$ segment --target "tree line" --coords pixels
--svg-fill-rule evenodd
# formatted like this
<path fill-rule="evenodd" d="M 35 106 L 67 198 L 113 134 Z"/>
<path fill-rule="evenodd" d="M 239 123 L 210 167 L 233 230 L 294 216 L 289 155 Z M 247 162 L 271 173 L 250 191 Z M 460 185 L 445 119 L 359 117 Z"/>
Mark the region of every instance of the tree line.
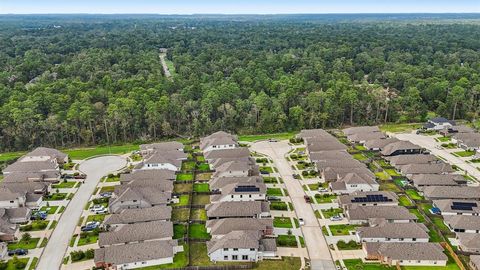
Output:
<path fill-rule="evenodd" d="M 379 124 L 387 122 L 419 122 L 434 114 L 456 119 L 477 119 L 480 108 L 480 26 L 474 17 L 467 20 L 417 19 L 396 21 L 364 20 L 357 18 L 316 19 L 311 16 L 291 16 L 257 19 L 247 16 L 234 19 L 224 16 L 209 18 L 186 17 L 74 16 L 0 16 L 0 151 L 21 150 L 40 145 L 59 147 L 155 140 L 176 136 L 199 136 L 221 129 L 239 133 L 263 133 L 358 124 Z M 172 81 L 163 77 L 158 48 L 169 48 L 167 57 L 175 67 Z"/>

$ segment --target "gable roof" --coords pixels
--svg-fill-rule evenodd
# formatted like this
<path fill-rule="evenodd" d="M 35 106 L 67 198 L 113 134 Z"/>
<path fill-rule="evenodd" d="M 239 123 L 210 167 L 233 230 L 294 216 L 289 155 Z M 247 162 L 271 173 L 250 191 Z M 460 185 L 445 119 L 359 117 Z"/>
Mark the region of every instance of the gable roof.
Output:
<path fill-rule="evenodd" d="M 226 218 L 222 219 L 218 219 L 208 220 L 205 227 L 210 228 L 210 235 L 224 235 L 233 231 L 243 230 L 258 231 L 263 231 L 269 229 L 273 229 L 273 219 L 267 218 L 263 219 L 249 218 Z"/>
<path fill-rule="evenodd" d="M 417 216 L 411 213 L 407 208 L 400 206 L 370 206 L 352 205 L 347 208 L 349 220 L 358 220 L 379 219 L 394 220 L 418 220 Z"/>
<path fill-rule="evenodd" d="M 367 140 L 363 145 L 369 149 L 382 149 L 387 145 L 394 142 L 398 142 L 399 140 L 396 138 L 384 138 L 380 139 L 375 139 Z"/>
<path fill-rule="evenodd" d="M 394 142 L 387 145 L 382 149 L 381 154 L 384 155 L 388 156 L 391 155 L 397 151 L 406 150 L 419 150 L 423 149 L 419 146 L 410 142 L 411 141 L 396 141 L 398 142 Z"/>
<path fill-rule="evenodd" d="M 458 238 L 459 245 L 463 248 L 461 249 L 479 250 L 480 248 L 480 234 L 472 233 L 458 233 L 457 231 L 456 236 L 457 240 Z"/>
<path fill-rule="evenodd" d="M 208 255 L 215 251 L 221 249 L 228 248 L 251 249 L 249 248 L 259 249 L 260 245 L 261 233 L 257 231 L 243 231 L 237 230 L 239 231 L 233 231 L 223 236 L 222 238 L 213 240 L 207 242 L 207 249 Z"/>
<path fill-rule="evenodd" d="M 367 198 L 367 196 L 378 195 L 376 196 L 380 195 L 388 199 L 385 202 L 381 201 L 375 202 L 379 205 L 387 203 L 390 204 L 394 203 L 398 204 L 398 196 L 394 193 L 390 191 L 375 191 L 363 192 L 357 191 L 350 194 L 344 195 L 339 196 L 338 199 L 340 205 L 345 205 L 358 204 L 367 203 L 357 199 L 363 198 Z"/>
<path fill-rule="evenodd" d="M 405 223 L 394 223 L 384 222 L 376 226 L 370 227 L 361 227 L 357 228 L 357 234 L 362 238 L 413 238 L 422 239 L 429 238 L 428 230 L 423 224 L 411 222 Z"/>
<path fill-rule="evenodd" d="M 206 207 L 207 213 L 208 218 L 236 217 L 252 217 L 260 214 L 265 212 L 269 212 L 269 202 L 261 201 L 247 201 L 243 202 L 221 202 L 207 205 Z"/>
<path fill-rule="evenodd" d="M 381 132 L 370 132 L 366 133 L 357 133 L 349 135 L 347 137 L 348 140 L 358 142 L 362 141 L 366 141 L 373 140 L 382 139 L 386 138 L 385 134 L 384 134 Z"/>
<path fill-rule="evenodd" d="M 303 129 L 305 130 L 301 130 L 301 132 L 297 135 L 298 137 L 303 139 L 315 137 L 327 137 L 331 136 L 328 132 L 322 129 Z"/>
<path fill-rule="evenodd" d="M 120 174 L 120 182 L 124 183 L 129 182 L 134 180 L 145 179 L 149 179 L 153 181 L 158 180 L 175 180 L 176 178 L 175 171 L 163 169 L 159 169 L 157 170 L 136 170 L 131 173 L 128 173 Z"/>
<path fill-rule="evenodd" d="M 452 121 L 447 119 L 443 117 L 435 117 L 428 120 L 428 121 L 432 123 L 438 124 L 442 124 L 449 123 L 453 125 L 455 125 L 455 121 Z"/>
<path fill-rule="evenodd" d="M 248 148 L 244 147 L 236 147 L 238 148 L 210 151 L 204 154 L 205 159 L 210 160 L 212 160 L 220 158 L 234 158 L 249 157 L 250 155 Z"/>
<path fill-rule="evenodd" d="M 173 142 L 165 142 L 148 144 L 144 144 L 140 145 L 140 149 L 143 151 L 157 151 L 161 152 L 178 150 L 184 148 L 184 146 L 182 143 L 175 141 L 171 141 Z"/>
<path fill-rule="evenodd" d="M 166 193 L 160 190 L 155 187 L 131 187 L 123 188 L 122 186 L 118 186 L 119 193 L 115 193 L 116 197 L 110 198 L 110 205 L 114 204 L 118 202 L 138 200 L 138 201 L 143 200 L 152 205 L 165 204 L 168 202 L 171 197 L 171 193 Z"/>
<path fill-rule="evenodd" d="M 124 224 L 128 224 L 133 223 L 155 221 L 162 220 L 166 220 L 170 219 L 172 210 L 170 206 L 157 205 L 152 207 L 135 209 L 123 209 L 120 213 L 111 215 L 106 218 L 103 224 L 105 225 Z"/>
<path fill-rule="evenodd" d="M 410 178 L 416 187 L 417 186 L 452 186 L 459 185 L 459 183 L 462 183 L 466 181 L 461 175 L 449 174 L 416 174 L 411 177 Z"/>
<path fill-rule="evenodd" d="M 126 243 L 136 242 L 159 239 L 167 238 L 171 238 L 173 235 L 173 223 L 166 221 L 153 221 L 149 222 L 144 222 L 124 225 L 119 227 L 113 231 L 99 233 L 99 246 L 105 246 Z"/>
<path fill-rule="evenodd" d="M 214 194 L 210 196 L 211 200 L 211 202 L 216 202 L 220 200 L 225 197 L 238 194 L 265 194 L 267 189 L 265 184 L 263 183 L 232 183 L 225 186 L 221 189 L 221 194 Z"/>
<path fill-rule="evenodd" d="M 408 154 L 404 155 L 400 155 L 388 157 L 384 158 L 389 161 L 391 165 L 395 166 L 399 165 L 416 164 L 423 164 L 430 163 L 438 161 L 438 158 L 433 155 L 427 154 Z"/>
<path fill-rule="evenodd" d="M 451 199 L 470 200 L 468 199 L 475 200 L 480 200 L 480 187 L 460 186 L 428 186 L 423 189 L 423 193 L 426 198 L 433 199 Z"/>
<path fill-rule="evenodd" d="M 156 260 L 164 258 L 169 258 L 174 256 L 174 248 L 178 245 L 176 240 L 165 240 L 163 241 L 147 241 L 138 243 L 121 245 L 116 245 L 98 249 L 95 249 L 94 262 L 101 262 L 110 263 L 116 265 L 145 261 Z"/>
<path fill-rule="evenodd" d="M 219 131 L 200 139 L 200 150 L 204 150 L 210 146 L 219 145 L 237 145 L 237 137 L 233 135 L 223 131 Z"/>
<path fill-rule="evenodd" d="M 398 167 L 403 174 L 432 174 L 451 173 L 455 171 L 450 164 L 445 163 L 441 162 L 443 163 L 436 163 L 416 164 L 412 164 L 402 165 Z"/>
<path fill-rule="evenodd" d="M 351 155 L 344 150 L 332 150 L 330 151 L 325 151 L 313 152 L 309 153 L 309 159 L 313 162 L 319 161 L 322 160 L 341 160 L 348 159 L 352 158 Z"/>
<path fill-rule="evenodd" d="M 364 249 L 369 256 L 381 256 L 386 257 L 393 260 L 428 260 L 447 261 L 448 257 L 444 254 L 444 250 L 439 243 L 423 242 L 371 242 L 367 243 L 364 243 Z"/>
<path fill-rule="evenodd" d="M 343 129 L 343 133 L 348 136 L 349 135 L 357 134 L 362 133 L 369 133 L 380 132 L 380 128 L 379 130 L 378 126 L 358 126 L 356 127 L 352 127 Z"/>
<path fill-rule="evenodd" d="M 450 228 L 455 229 L 460 229 L 471 230 L 480 231 L 480 216 L 468 215 L 448 215 L 444 217 L 445 222 Z"/>
<path fill-rule="evenodd" d="M 17 161 L 9 165 L 4 169 L 3 170 L 4 173 L 21 172 L 31 172 L 52 171 L 58 171 L 58 165 L 50 160 L 47 160 L 43 161 Z"/>
<path fill-rule="evenodd" d="M 433 200 L 433 204 L 442 212 L 461 213 L 463 213 L 480 214 L 480 203 L 479 201 L 471 200 L 458 200 L 446 199 L 442 199 L 440 200 Z M 466 208 L 459 207 L 453 207 L 454 203 L 454 202 L 467 203 L 473 204 L 471 210 Z"/>
<path fill-rule="evenodd" d="M 224 187 L 233 183 L 245 183 L 243 184 L 250 183 L 263 183 L 263 178 L 260 176 L 250 176 L 246 177 L 216 177 L 209 181 L 209 183 L 211 190 L 220 189 Z"/>

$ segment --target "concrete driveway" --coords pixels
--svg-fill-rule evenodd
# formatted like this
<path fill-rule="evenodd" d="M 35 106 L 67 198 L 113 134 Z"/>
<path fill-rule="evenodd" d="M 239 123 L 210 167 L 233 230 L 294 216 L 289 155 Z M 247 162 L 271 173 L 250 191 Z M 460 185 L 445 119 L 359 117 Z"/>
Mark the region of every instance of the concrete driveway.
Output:
<path fill-rule="evenodd" d="M 84 207 L 90 198 L 101 178 L 107 174 L 118 170 L 124 167 L 127 163 L 126 159 L 118 156 L 104 156 L 87 160 L 81 163 L 79 168 L 83 173 L 87 174 L 87 178 L 85 179 L 85 183 L 81 185 L 79 189 L 75 194 L 73 198 L 67 206 L 49 240 L 38 263 L 37 270 L 43 270 L 60 269 L 64 255 L 68 247 L 71 238 Z"/>
<path fill-rule="evenodd" d="M 436 142 L 434 138 L 430 136 L 426 136 L 413 133 L 403 133 L 399 134 L 388 134 L 395 137 L 400 140 L 407 140 L 424 148 L 430 151 L 432 154 L 443 158 L 449 163 L 457 166 L 468 173 L 468 174 L 473 176 L 480 181 L 480 171 L 475 167 L 460 158 L 455 156 L 449 152 L 444 149 L 437 149 L 436 147 L 440 145 L 440 143 Z"/>
<path fill-rule="evenodd" d="M 251 145 L 252 150 L 268 156 L 272 159 L 280 174 L 284 182 L 295 209 L 298 218 L 304 218 L 305 224 L 301 229 L 304 236 L 305 242 L 311 262 L 311 270 L 325 270 L 336 269 L 327 243 L 322 233 L 321 228 L 315 215 L 312 206 L 304 201 L 305 194 L 302 186 L 299 181 L 293 178 L 294 173 L 288 162 L 284 156 L 292 149 L 287 141 L 273 142 L 261 141 L 256 142 Z"/>

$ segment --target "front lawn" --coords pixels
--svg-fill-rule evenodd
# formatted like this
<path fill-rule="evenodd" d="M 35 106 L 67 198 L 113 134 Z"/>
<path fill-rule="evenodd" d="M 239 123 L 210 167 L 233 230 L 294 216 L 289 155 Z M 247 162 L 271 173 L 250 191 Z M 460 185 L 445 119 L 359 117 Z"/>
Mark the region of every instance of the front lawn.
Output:
<path fill-rule="evenodd" d="M 273 223 L 274 227 L 281 228 L 293 228 L 292 222 L 291 221 L 289 217 L 274 217 Z"/>
<path fill-rule="evenodd" d="M 288 207 L 286 203 L 284 202 L 278 201 L 274 201 L 270 203 L 270 210 L 285 211 L 289 210 L 288 209 Z"/>
<path fill-rule="evenodd" d="M 267 196 L 276 196 L 278 197 L 283 196 L 282 189 L 280 188 L 267 188 Z"/>
<path fill-rule="evenodd" d="M 58 206 L 43 206 L 45 207 L 41 207 L 40 210 L 40 211 L 44 211 L 48 213 L 46 214 L 54 214 L 58 208 Z"/>
<path fill-rule="evenodd" d="M 345 259 L 347 260 L 343 260 L 345 265 L 346 266 L 348 270 L 393 270 L 396 268 L 394 267 L 393 267 L 377 263 L 363 263 L 361 259 Z"/>
<path fill-rule="evenodd" d="M 435 139 L 439 142 L 446 142 L 451 141 L 451 137 L 439 137 Z"/>
<path fill-rule="evenodd" d="M 40 231 L 46 229 L 49 223 L 49 221 L 47 220 L 36 220 L 34 221 L 31 222 L 33 223 L 21 226 L 20 227 L 20 231 Z"/>
<path fill-rule="evenodd" d="M 210 191 L 209 186 L 209 184 L 207 183 L 202 183 L 200 184 L 194 184 L 193 189 L 196 192 L 208 192 Z"/>
<path fill-rule="evenodd" d="M 325 218 L 329 218 L 335 216 L 336 216 L 343 213 L 343 209 L 339 208 L 330 208 L 332 209 L 321 210 L 322 213 Z"/>
<path fill-rule="evenodd" d="M 80 246 L 92 244 L 96 243 L 98 240 L 98 233 L 93 232 L 90 232 L 86 233 L 82 233 L 80 234 L 80 238 L 78 242 L 77 246 Z"/>
<path fill-rule="evenodd" d="M 315 198 L 318 204 L 319 203 L 330 203 L 335 199 L 337 198 L 337 195 L 331 194 L 315 194 Z"/>
<path fill-rule="evenodd" d="M 192 181 L 194 180 L 194 176 L 193 173 L 180 173 L 176 175 L 176 180 L 179 181 Z"/>
<path fill-rule="evenodd" d="M 346 242 L 341 240 L 337 242 L 337 246 L 339 250 L 354 250 L 361 249 L 362 247 L 362 245 L 353 240 Z"/>
<path fill-rule="evenodd" d="M 60 188 L 58 189 L 63 188 L 73 188 L 76 184 L 78 182 L 70 181 L 71 182 L 65 181 L 63 181 L 57 184 L 52 185 L 52 188 L 55 189 Z"/>
<path fill-rule="evenodd" d="M 412 189 L 408 189 L 404 191 L 408 194 L 411 199 L 416 201 L 419 200 L 424 200 L 424 197 L 419 194 L 416 190 Z"/>
<path fill-rule="evenodd" d="M 278 235 L 276 239 L 277 246 L 284 247 L 297 247 L 298 245 L 296 239 L 294 235 Z"/>
<path fill-rule="evenodd" d="M 95 215 L 90 215 L 88 216 L 86 221 L 87 223 L 90 222 L 94 221 L 97 222 L 101 222 L 99 223 L 103 222 L 106 216 L 106 214 L 97 214 Z"/>
<path fill-rule="evenodd" d="M 339 225 L 330 225 L 329 227 L 331 232 L 333 236 L 347 235 L 351 235 L 350 231 L 355 231 L 355 229 L 359 226 L 355 225 L 345 224 L 341 224 Z"/>
<path fill-rule="evenodd" d="M 209 239 L 211 238 L 209 233 L 207 233 L 207 230 L 204 224 L 191 224 L 189 227 L 189 238 L 192 239 Z"/>
<path fill-rule="evenodd" d="M 40 239 L 41 238 L 32 238 L 28 241 L 19 240 L 18 242 L 8 244 L 8 248 L 9 250 L 18 249 L 35 249 Z"/>
<path fill-rule="evenodd" d="M 17 265 L 15 263 L 14 259 L 11 259 L 7 262 L 5 270 L 18 270 Z M 17 258 L 17 264 L 20 265 L 25 265 L 25 267 L 28 263 L 29 259 L 28 257 L 26 258 Z M 38 258 L 37 259 L 38 261 Z"/>
<path fill-rule="evenodd" d="M 114 192 L 115 186 L 104 186 L 100 189 L 100 193 L 110 192 Z"/>
<path fill-rule="evenodd" d="M 120 177 L 119 175 L 115 175 L 111 174 L 109 175 L 108 175 L 105 181 L 108 182 L 116 182 L 120 181 Z"/>
<path fill-rule="evenodd" d="M 475 151 L 469 150 L 465 151 L 454 152 L 453 154 L 460 157 L 469 157 L 475 155 Z"/>
<path fill-rule="evenodd" d="M 54 194 L 49 194 L 51 195 L 44 196 L 44 200 L 47 201 L 57 201 L 66 199 L 67 195 L 67 193 L 52 193 Z"/>
<path fill-rule="evenodd" d="M 263 177 L 264 183 L 272 183 L 277 184 L 278 182 L 276 178 L 274 177 Z"/>
<path fill-rule="evenodd" d="M 259 169 L 260 172 L 265 172 L 272 173 L 274 172 L 272 168 L 273 167 L 267 166 L 261 166 Z"/>

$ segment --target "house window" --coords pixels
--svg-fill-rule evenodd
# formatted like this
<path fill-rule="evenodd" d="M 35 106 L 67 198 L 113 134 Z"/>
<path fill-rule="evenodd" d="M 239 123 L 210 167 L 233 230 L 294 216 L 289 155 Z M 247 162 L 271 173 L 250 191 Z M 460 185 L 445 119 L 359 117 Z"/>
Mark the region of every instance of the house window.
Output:
<path fill-rule="evenodd" d="M 250 248 L 250 251 L 255 251 L 255 248 Z"/>
<path fill-rule="evenodd" d="M 234 195 L 231 195 L 231 198 L 234 198 Z"/>
<path fill-rule="evenodd" d="M 248 260 L 248 255 L 242 255 L 242 260 Z"/>
<path fill-rule="evenodd" d="M 14 203 L 14 201 L 10 201 L 10 203 Z"/>
<path fill-rule="evenodd" d="M 228 260 L 228 256 L 225 255 L 224 258 L 224 260 Z"/>
<path fill-rule="evenodd" d="M 252 198 L 252 195 L 250 193 L 249 198 Z"/>
<path fill-rule="evenodd" d="M 222 249 L 225 251 L 226 251 L 230 250 L 227 248 Z"/>
<path fill-rule="evenodd" d="M 233 248 L 233 251 L 238 251 L 238 248 Z"/>
<path fill-rule="evenodd" d="M 232 255 L 232 260 L 238 260 L 238 256 L 236 255 Z"/>
<path fill-rule="evenodd" d="M 243 195 L 240 195 L 240 198 L 243 198 Z"/>
<path fill-rule="evenodd" d="M 133 200 L 133 202 L 137 202 L 137 200 Z"/>

